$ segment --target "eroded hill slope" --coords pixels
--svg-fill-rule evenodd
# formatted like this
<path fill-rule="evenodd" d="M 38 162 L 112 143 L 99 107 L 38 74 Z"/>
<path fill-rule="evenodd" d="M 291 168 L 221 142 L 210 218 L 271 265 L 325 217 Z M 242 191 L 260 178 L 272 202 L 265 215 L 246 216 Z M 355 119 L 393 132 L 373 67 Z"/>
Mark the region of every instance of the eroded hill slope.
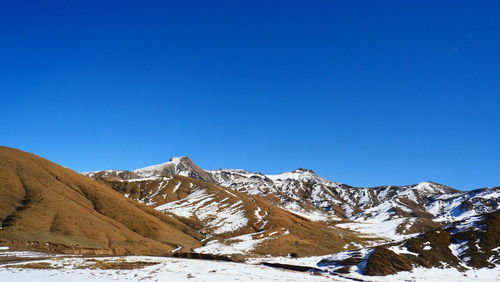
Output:
<path fill-rule="evenodd" d="M 189 249 L 201 247 L 199 240 L 204 236 L 172 216 L 167 215 L 135 201 L 126 198 L 108 186 L 87 178 L 71 170 L 29 153 L 5 147 L 0 147 L 0 240 L 13 248 L 43 250 L 72 253 L 105 254 L 168 254 L 179 246 Z"/>

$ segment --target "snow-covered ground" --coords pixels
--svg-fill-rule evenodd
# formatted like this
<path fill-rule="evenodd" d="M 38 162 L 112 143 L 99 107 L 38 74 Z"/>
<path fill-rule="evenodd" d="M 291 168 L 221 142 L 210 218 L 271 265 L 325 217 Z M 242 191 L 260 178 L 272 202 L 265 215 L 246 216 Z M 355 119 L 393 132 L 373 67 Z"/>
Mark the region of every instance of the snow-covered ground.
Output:
<path fill-rule="evenodd" d="M 487 282 L 500 281 L 500 269 L 497 268 L 493 269 L 472 269 L 465 272 L 460 272 L 454 268 L 449 268 L 445 269 L 435 268 L 430 269 L 424 268 L 416 268 L 411 272 L 400 272 L 394 275 L 379 277 L 369 277 L 356 273 L 350 274 L 349 277 L 361 279 L 366 279 L 370 281 L 378 281 L 382 282 L 397 281 L 438 281 L 442 282 L 446 281 L 461 282 L 468 282 L 472 281 L 479 282 Z"/>
<path fill-rule="evenodd" d="M 214 261 L 157 257 L 129 256 L 127 257 L 108 257 L 96 258 L 90 262 L 83 258 L 67 258 L 56 260 L 44 260 L 35 262 L 44 262 L 60 269 L 39 269 L 17 268 L 0 266 L 0 280 L 11 282 L 37 282 L 44 281 L 57 282 L 100 281 L 104 282 L 129 281 L 166 281 L 170 282 L 177 281 L 214 281 L 218 282 L 227 281 L 332 281 L 331 277 L 293 271 L 282 270 L 259 265 Z M 157 264 L 147 266 L 143 268 L 130 270 L 118 269 L 89 269 L 96 260 L 105 261 L 148 262 Z M 10 265 L 34 263 L 30 261 Z"/>
<path fill-rule="evenodd" d="M 366 276 L 361 274 L 355 265 L 351 274 L 343 274 L 340 276 L 331 276 L 332 281 L 354 281 L 350 278 L 366 281 L 381 282 L 404 281 L 420 282 L 421 281 L 428 281 L 445 282 L 443 281 L 466 282 L 470 281 L 481 282 L 500 281 L 500 268 L 497 267 L 492 269 L 485 268 L 479 269 L 470 269 L 464 272 L 461 272 L 454 268 L 415 268 L 410 272 L 400 272 L 394 275 L 382 276 Z M 325 258 L 329 258 L 335 260 L 341 260 L 349 257 L 352 251 L 347 252 L 343 252 L 329 256 L 318 256 L 298 258 L 284 257 L 272 257 L 248 259 L 247 263 L 257 264 L 262 262 L 277 263 L 295 265 L 307 266 L 325 270 L 329 270 L 330 266 L 318 266 L 318 262 Z M 409 253 L 405 248 L 395 247 L 391 250 L 401 253 Z M 361 256 L 367 256 L 367 249 L 362 249 L 359 251 Z"/>
<path fill-rule="evenodd" d="M 249 223 L 248 219 L 245 215 L 245 211 L 242 205 L 243 203 L 241 200 L 234 203 L 226 202 L 227 198 L 219 201 L 206 191 L 206 189 L 199 188 L 190 194 L 185 199 L 170 202 L 166 204 L 156 207 L 157 210 L 162 211 L 167 211 L 183 217 L 194 217 L 204 224 L 205 228 L 211 231 L 215 234 L 221 234 L 229 232 L 233 232 L 244 227 Z M 237 198 L 234 194 L 225 190 L 230 196 Z"/>
<path fill-rule="evenodd" d="M 335 215 L 331 213 L 321 212 L 317 210 L 306 210 L 304 209 L 296 202 L 291 201 L 283 205 L 284 209 L 290 212 L 308 219 L 312 221 L 327 221 L 325 222 L 339 220 L 341 219 Z"/>
<path fill-rule="evenodd" d="M 419 234 L 409 234 L 403 235 L 398 233 L 397 230 L 402 224 L 406 230 L 407 229 L 410 228 L 413 223 L 414 219 L 402 218 L 395 219 L 378 222 L 372 222 L 368 221 L 362 222 L 355 222 L 338 224 L 335 226 L 347 229 L 364 234 L 364 236 L 370 236 L 384 238 L 394 241 L 398 241 L 413 237 Z"/>
<path fill-rule="evenodd" d="M 352 278 L 368 281 L 456 281 L 500 281 L 500 268 L 472 270 L 461 272 L 453 268 L 447 269 L 436 269 L 417 268 L 410 272 L 401 272 L 397 274 L 383 277 L 365 276 L 356 272 L 342 276 L 326 274 L 317 275 L 305 272 L 284 270 L 258 265 L 262 262 L 270 262 L 314 267 L 327 270 L 329 267 L 318 267 L 317 264 L 323 257 L 290 258 L 282 257 L 257 258 L 249 260 L 245 263 L 237 263 L 218 261 L 142 256 L 110 257 L 98 257 L 94 258 L 49 256 L 45 254 L 41 254 L 47 258 L 39 260 L 0 264 L 0 281 L 19 282 L 45 281 L 56 282 L 62 282 L 97 281 L 101 282 L 132 281 L 215 281 L 219 282 L 226 281 L 352 281 Z M 94 267 L 102 262 L 111 263 L 134 263 L 147 265 L 136 269 L 101 269 Z M 14 267 L 25 264 L 45 264 L 44 269 L 20 268 Z M 39 257 L 39 253 L 23 252 L 24 257 Z M 20 255 L 16 252 L 5 252 L 4 255 Z"/>
<path fill-rule="evenodd" d="M 260 232 L 233 237 L 225 240 L 216 240 L 208 241 L 205 246 L 193 250 L 198 253 L 223 254 L 245 254 L 254 249 L 261 243 L 271 238 L 289 234 L 289 231 L 283 228 L 272 232 Z"/>

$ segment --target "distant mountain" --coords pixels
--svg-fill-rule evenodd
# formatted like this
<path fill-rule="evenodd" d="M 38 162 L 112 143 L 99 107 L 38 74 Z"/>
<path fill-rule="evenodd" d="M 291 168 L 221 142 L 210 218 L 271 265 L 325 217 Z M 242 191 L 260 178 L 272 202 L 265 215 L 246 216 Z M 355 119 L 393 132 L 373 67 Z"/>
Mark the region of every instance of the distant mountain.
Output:
<path fill-rule="evenodd" d="M 202 247 L 193 251 L 222 254 L 265 255 L 284 255 L 291 253 L 299 255 L 320 255 L 326 252 L 337 253 L 317 263 L 329 271 L 336 272 L 358 271 L 370 275 L 384 275 L 417 267 L 427 267 L 446 266 L 459 268 L 476 267 L 489 267 L 499 263 L 498 218 L 500 187 L 486 188 L 463 192 L 440 184 L 429 181 L 403 186 L 355 187 L 324 179 L 310 170 L 302 168 L 276 175 L 268 175 L 237 169 L 202 170 L 187 157 L 179 157 L 162 164 L 129 171 L 95 171 L 82 174 L 108 185 L 128 197 L 154 207 L 158 210 L 191 220 L 206 237 Z M 337 237 L 328 232 L 330 227 L 334 233 L 341 235 Z M 377 268 L 378 264 L 393 266 Z"/>
<path fill-rule="evenodd" d="M 174 157 L 170 159 L 170 161 L 160 164 L 146 167 L 130 171 L 122 170 L 117 170 L 97 171 L 82 173 L 82 174 L 91 178 L 101 178 L 99 177 L 114 178 L 123 180 L 144 179 L 152 178 L 155 179 L 164 176 L 168 176 L 174 174 L 202 180 L 214 183 L 216 182 L 210 174 L 196 166 L 188 157 L 184 156 L 185 157 Z"/>
<path fill-rule="evenodd" d="M 197 179 L 226 187 L 250 195 L 271 196 L 277 199 L 282 208 L 313 218 L 317 212 L 339 220 L 348 220 L 378 222 L 405 217 L 437 220 L 442 221 L 463 216 L 485 213 L 499 209 L 498 188 L 480 189 L 467 192 L 462 192 L 444 185 L 428 181 L 404 186 L 355 187 L 324 179 L 310 170 L 302 168 L 276 175 L 268 175 L 237 169 L 222 169 L 210 171 L 206 171 L 198 167 L 187 157 L 173 158 L 168 162 L 161 164 L 129 171 L 116 170 L 87 172 L 82 174 L 94 179 L 102 179 L 124 181 L 150 180 L 175 174 Z"/>

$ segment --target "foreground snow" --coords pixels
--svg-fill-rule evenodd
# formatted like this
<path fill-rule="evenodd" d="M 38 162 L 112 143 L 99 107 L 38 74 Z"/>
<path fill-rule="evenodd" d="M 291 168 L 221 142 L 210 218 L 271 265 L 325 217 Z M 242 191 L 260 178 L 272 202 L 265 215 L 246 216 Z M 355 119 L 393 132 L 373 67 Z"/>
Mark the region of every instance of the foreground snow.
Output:
<path fill-rule="evenodd" d="M 365 281 L 381 282 L 404 281 L 432 281 L 441 282 L 446 281 L 462 282 L 476 281 L 474 282 L 500 281 L 500 268 L 497 267 L 492 269 L 485 268 L 479 269 L 470 269 L 464 272 L 461 272 L 454 268 L 415 268 L 410 272 L 400 272 L 394 275 L 382 276 L 367 276 L 360 274 L 359 270 L 356 266 L 354 270 L 351 274 L 338 274 L 341 276 L 331 276 L 333 281 L 353 281 L 353 279 L 357 279 Z M 278 257 L 256 258 L 247 260 L 248 263 L 257 263 L 264 262 L 285 264 L 307 266 L 328 271 L 329 266 L 325 267 L 318 266 L 318 262 L 325 258 L 329 258 L 330 256 L 314 256 L 312 257 L 295 258 L 285 257 Z M 334 255 L 333 256 L 338 256 L 337 259 L 341 259 L 346 252 L 342 252 Z"/>
<path fill-rule="evenodd" d="M 308 273 L 277 269 L 259 265 L 262 261 L 317 267 L 316 263 L 323 257 L 296 258 L 266 258 L 249 260 L 247 264 L 241 263 L 160 257 L 139 256 L 87 258 L 79 257 L 61 257 L 55 256 L 48 259 L 11 263 L 0 266 L 0 273 L 1 281 L 17 282 L 48 281 L 60 282 L 97 281 L 214 281 L 220 282 L 225 281 L 352 281 L 352 278 L 370 281 L 500 281 L 500 268 L 491 269 L 469 270 L 465 272 L 460 272 L 455 269 L 433 269 L 417 268 L 410 272 L 401 272 L 395 275 L 380 277 L 365 276 L 355 272 L 344 276 L 336 276 L 327 274 L 315 275 Z M 92 269 L 97 262 L 106 262 L 110 263 L 117 262 L 150 264 L 146 267 L 135 269 Z M 16 266 L 33 263 L 50 265 L 50 269 L 13 268 Z M 38 257 L 38 253 L 31 253 L 32 257 Z M 24 257 L 30 257 L 30 253 L 26 252 Z M 12 256 L 15 252 L 9 252 Z"/>
<path fill-rule="evenodd" d="M 35 269 L 0 267 L 0 276 L 2 281 L 17 282 L 59 281 L 63 282 L 94 281 L 190 281 L 233 281 L 333 281 L 330 277 L 299 272 L 282 270 L 259 265 L 213 261 L 141 256 L 131 256 L 127 257 L 108 257 L 94 258 L 94 260 L 137 262 L 152 262 L 157 264 L 138 269 L 130 270 L 115 269 L 111 270 L 91 269 L 78 269 L 87 264 L 85 258 L 68 258 L 53 260 L 47 260 L 35 261 L 49 263 L 55 267 L 62 267 L 58 269 Z M 34 263 L 31 261 L 9 265 Z"/>
<path fill-rule="evenodd" d="M 358 274 L 351 274 L 350 277 L 361 279 L 369 279 L 369 281 L 420 281 L 439 281 L 468 282 L 473 281 L 477 282 L 484 281 L 500 281 L 500 269 L 497 268 L 493 269 L 474 269 L 464 272 L 460 272 L 454 268 L 442 269 L 434 268 L 430 269 L 424 268 L 416 268 L 411 272 L 400 272 L 394 275 L 382 277 L 376 277 L 374 278 L 365 276 Z"/>

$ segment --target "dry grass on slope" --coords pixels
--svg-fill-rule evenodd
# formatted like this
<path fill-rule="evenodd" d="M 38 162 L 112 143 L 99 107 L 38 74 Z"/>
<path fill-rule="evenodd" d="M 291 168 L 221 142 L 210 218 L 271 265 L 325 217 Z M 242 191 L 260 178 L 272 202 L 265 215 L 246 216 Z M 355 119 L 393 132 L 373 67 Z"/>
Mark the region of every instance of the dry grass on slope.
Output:
<path fill-rule="evenodd" d="M 167 254 L 179 245 L 189 249 L 200 246 L 201 235 L 186 225 L 172 217 L 160 213 L 149 207 L 125 198 L 109 187 L 35 155 L 5 147 L 0 147 L 0 220 L 2 224 L 0 231 L 0 239 L 14 248 L 44 250 L 72 253 L 107 254 Z"/>

